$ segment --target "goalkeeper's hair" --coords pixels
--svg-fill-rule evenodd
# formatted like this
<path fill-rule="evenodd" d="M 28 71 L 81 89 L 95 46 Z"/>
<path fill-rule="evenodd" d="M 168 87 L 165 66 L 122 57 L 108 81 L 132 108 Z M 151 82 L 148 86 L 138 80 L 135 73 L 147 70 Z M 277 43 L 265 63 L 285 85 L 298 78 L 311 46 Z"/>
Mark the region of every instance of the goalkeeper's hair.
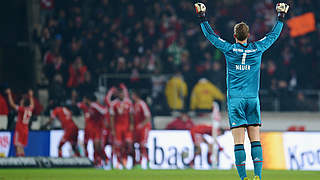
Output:
<path fill-rule="evenodd" d="M 249 34 L 249 27 L 246 23 L 242 22 L 239 23 L 234 26 L 234 34 L 237 40 L 238 39 L 240 41 L 242 41 L 248 38 Z"/>

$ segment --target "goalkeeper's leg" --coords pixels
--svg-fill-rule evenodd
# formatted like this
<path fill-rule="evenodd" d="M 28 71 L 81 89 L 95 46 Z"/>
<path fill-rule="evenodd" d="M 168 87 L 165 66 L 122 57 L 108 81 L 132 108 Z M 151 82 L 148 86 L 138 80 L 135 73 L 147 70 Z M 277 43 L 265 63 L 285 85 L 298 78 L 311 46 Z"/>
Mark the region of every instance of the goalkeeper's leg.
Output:
<path fill-rule="evenodd" d="M 234 140 L 235 148 L 234 146 L 235 161 L 236 167 L 241 180 L 247 179 L 246 168 L 245 169 L 246 159 L 246 155 L 244 147 L 244 143 L 245 129 L 244 127 L 239 127 L 232 129 L 232 133 Z"/>
<path fill-rule="evenodd" d="M 248 128 L 247 128 L 250 141 L 251 141 L 251 154 L 254 166 L 254 172 L 255 176 L 257 176 L 261 179 L 262 170 L 263 158 L 262 149 L 260 141 L 260 127 L 258 126 L 248 126 Z"/>

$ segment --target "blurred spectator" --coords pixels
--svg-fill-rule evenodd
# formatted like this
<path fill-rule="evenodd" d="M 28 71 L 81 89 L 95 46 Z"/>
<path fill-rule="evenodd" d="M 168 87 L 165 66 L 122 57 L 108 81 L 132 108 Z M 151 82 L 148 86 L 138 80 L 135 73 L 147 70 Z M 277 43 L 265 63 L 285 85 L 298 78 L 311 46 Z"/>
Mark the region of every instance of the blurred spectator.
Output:
<path fill-rule="evenodd" d="M 96 56 L 93 60 L 88 63 L 88 67 L 92 70 L 93 74 L 94 77 L 98 78 L 98 76 L 104 73 L 108 72 L 107 69 L 108 65 L 103 52 L 98 52 L 96 55 Z"/>
<path fill-rule="evenodd" d="M 302 92 L 298 92 L 296 98 L 295 107 L 293 109 L 297 111 L 315 111 L 317 106 L 316 105 L 316 104 L 309 99 L 305 97 L 305 96 Z"/>
<path fill-rule="evenodd" d="M 188 92 L 186 83 L 185 82 L 182 75 L 181 76 L 181 72 L 177 71 L 173 77 L 167 82 L 165 92 L 167 100 L 167 102 L 171 110 L 183 110 L 185 101 L 185 97 L 186 97 Z"/>
<path fill-rule="evenodd" d="M 226 87 L 225 74 L 221 64 L 219 61 L 214 61 L 212 64 L 211 69 L 209 71 L 205 72 L 204 77 L 206 77 L 209 81 L 217 86 L 220 90 L 224 92 L 226 91 Z"/>
<path fill-rule="evenodd" d="M 87 97 L 93 94 L 94 94 L 95 88 L 95 86 L 93 82 L 92 81 L 90 72 L 87 71 L 84 76 L 84 81 L 83 83 L 79 85 L 77 89 L 81 100 L 83 96 L 87 96 Z"/>
<path fill-rule="evenodd" d="M 160 69 L 157 68 L 151 78 L 152 90 L 151 89 L 152 106 L 151 110 L 156 114 L 160 114 L 162 112 L 166 112 L 168 108 L 167 108 L 168 106 L 166 100 L 164 91 L 167 79 L 166 76 L 160 74 Z"/>
<path fill-rule="evenodd" d="M 158 68 L 160 73 L 173 74 L 178 68 L 183 75 L 188 91 L 194 86 L 195 78 L 204 77 L 217 86 L 221 91 L 225 92 L 225 82 L 224 57 L 203 37 L 197 20 L 194 15 L 192 2 L 186 0 L 153 2 L 141 1 L 121 1 L 101 0 L 91 1 L 73 0 L 67 3 L 63 1 L 51 0 L 40 0 L 43 17 L 42 28 L 35 36 L 35 41 L 39 44 L 43 59 L 43 70 L 50 84 L 55 74 L 60 73 L 67 83 L 63 83 L 64 87 L 77 88 L 84 82 L 85 71 L 91 72 L 91 81 L 96 90 L 100 75 L 105 73 L 122 74 L 121 79 L 132 88 L 149 89 L 145 84 L 147 78 L 142 78 L 145 74 L 154 73 Z M 261 89 L 266 90 L 276 97 L 286 96 L 286 90 L 313 89 L 320 87 L 320 81 L 316 80 L 319 74 L 318 68 L 320 63 L 316 60 L 320 57 L 318 47 L 320 34 L 318 30 L 297 38 L 290 37 L 289 28 L 285 27 L 279 39 L 271 48 L 270 53 L 266 52 L 261 67 Z M 216 33 L 230 42 L 234 42 L 232 28 L 235 23 L 244 19 L 250 26 L 251 32 L 250 41 L 256 41 L 264 37 L 274 23 L 276 16 L 274 9 L 274 1 L 229 0 L 227 1 L 205 1 L 212 8 L 208 15 L 210 22 L 214 24 Z M 315 1 L 302 1 L 292 2 L 295 7 L 289 11 L 288 18 L 312 11 L 318 16 L 317 10 L 320 4 Z M 120 82 L 119 77 L 108 80 L 108 86 L 116 85 Z M 189 107 L 190 92 L 186 102 L 182 106 Z M 79 58 L 83 60 L 80 66 L 77 62 Z M 154 97 L 154 91 L 148 93 Z M 79 96 L 83 94 L 80 89 Z M 315 79 L 313 82 L 308 79 Z M 240 12 L 239 7 L 243 8 Z M 285 86 L 279 87 L 280 84 Z"/>
<path fill-rule="evenodd" d="M 46 18 L 51 15 L 52 15 L 54 6 L 54 0 L 42 0 L 40 1 L 41 13 L 41 19 L 42 23 L 44 23 Z"/>
<path fill-rule="evenodd" d="M 206 79 L 205 78 L 201 78 L 194 87 L 192 91 L 190 107 L 191 110 L 199 110 L 212 111 L 212 106 L 214 101 L 220 101 L 220 102 L 224 100 L 224 94 L 213 84 Z"/>
<path fill-rule="evenodd" d="M 165 76 L 160 74 L 160 70 L 159 69 L 155 69 L 155 71 L 151 78 L 152 84 L 152 98 L 157 99 L 157 96 L 158 98 L 160 94 L 162 94 L 166 83 L 166 79 L 167 80 Z"/>
<path fill-rule="evenodd" d="M 49 80 L 51 82 L 55 74 L 59 73 L 60 74 L 65 78 L 67 77 L 67 66 L 65 62 L 64 61 L 63 57 L 60 55 L 54 56 L 52 62 L 45 65 L 44 69 L 46 76 Z"/>
<path fill-rule="evenodd" d="M 40 45 L 42 54 L 43 53 L 44 53 L 48 50 L 50 49 L 51 43 L 52 42 L 51 39 L 51 35 L 48 28 L 47 27 L 43 28 L 43 29 L 39 38 L 39 40 L 37 36 L 36 38 L 36 40 Z"/>
<path fill-rule="evenodd" d="M 4 95 L 3 97 L 0 91 L 0 129 L 7 129 L 8 119 L 8 115 L 9 111 L 8 109 L 8 105 L 4 97 Z"/>
<path fill-rule="evenodd" d="M 1 93 L 0 96 L 0 115 L 8 115 L 8 105 L 5 99 L 2 95 Z"/>
<path fill-rule="evenodd" d="M 60 104 L 66 100 L 66 91 L 65 87 L 63 83 L 63 78 L 61 74 L 56 74 L 54 77 L 53 82 L 50 84 L 49 89 L 49 104 Z"/>
<path fill-rule="evenodd" d="M 71 97 L 69 98 L 65 101 L 65 106 L 67 106 L 69 110 L 74 114 L 72 115 L 76 115 L 76 116 L 80 115 L 80 110 L 77 105 L 77 102 L 80 102 L 81 100 L 76 90 L 72 88 L 71 93 L 68 97 Z"/>
<path fill-rule="evenodd" d="M 182 65 L 182 74 L 187 85 L 188 92 L 189 91 L 190 91 L 194 85 L 196 81 L 196 77 L 194 75 L 194 70 L 190 67 L 190 63 L 188 62 L 187 62 Z M 186 99 L 185 103 L 186 102 L 185 106 L 187 109 L 190 105 L 190 103 L 191 93 L 188 93 Z"/>
<path fill-rule="evenodd" d="M 32 112 L 34 118 L 34 116 L 36 116 L 40 115 L 43 111 L 44 107 L 43 109 L 42 103 L 41 105 L 39 101 L 36 97 L 33 97 L 34 104 L 34 108 Z"/>
<path fill-rule="evenodd" d="M 87 72 L 87 68 L 83 63 L 81 56 L 77 56 L 75 60 L 69 67 L 69 79 L 67 85 L 69 88 L 73 88 L 77 87 L 81 84 L 84 83 L 85 77 L 85 73 Z"/>

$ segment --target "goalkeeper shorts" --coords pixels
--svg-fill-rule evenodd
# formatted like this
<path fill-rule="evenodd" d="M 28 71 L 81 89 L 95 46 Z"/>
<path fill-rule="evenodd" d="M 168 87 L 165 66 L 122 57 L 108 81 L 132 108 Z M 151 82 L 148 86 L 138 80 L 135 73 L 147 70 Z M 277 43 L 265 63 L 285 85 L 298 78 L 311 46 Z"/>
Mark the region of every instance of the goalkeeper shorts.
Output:
<path fill-rule="evenodd" d="M 258 97 L 252 98 L 236 98 L 232 97 L 234 98 L 228 98 L 227 106 L 228 108 L 228 113 L 229 119 L 230 129 L 239 127 L 256 126 L 261 126 L 261 125 L 260 102 Z"/>

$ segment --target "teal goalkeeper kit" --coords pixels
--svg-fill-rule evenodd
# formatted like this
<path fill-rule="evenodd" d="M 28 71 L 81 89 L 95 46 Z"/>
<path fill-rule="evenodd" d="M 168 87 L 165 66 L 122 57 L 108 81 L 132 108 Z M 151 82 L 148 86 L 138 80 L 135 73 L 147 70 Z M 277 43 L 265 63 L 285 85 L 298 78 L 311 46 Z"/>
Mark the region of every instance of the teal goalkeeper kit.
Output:
<path fill-rule="evenodd" d="M 262 54 L 276 41 L 280 34 L 284 23 L 278 20 L 270 33 L 268 33 L 265 37 L 258 41 L 245 44 L 236 43 L 232 44 L 220 38 L 212 29 L 207 20 L 201 23 L 201 29 L 208 40 L 217 48 L 224 53 L 226 60 L 226 68 L 227 76 L 226 80 L 227 84 L 227 99 L 230 128 L 252 125 L 261 125 L 259 96 L 260 76 L 260 69 Z"/>

